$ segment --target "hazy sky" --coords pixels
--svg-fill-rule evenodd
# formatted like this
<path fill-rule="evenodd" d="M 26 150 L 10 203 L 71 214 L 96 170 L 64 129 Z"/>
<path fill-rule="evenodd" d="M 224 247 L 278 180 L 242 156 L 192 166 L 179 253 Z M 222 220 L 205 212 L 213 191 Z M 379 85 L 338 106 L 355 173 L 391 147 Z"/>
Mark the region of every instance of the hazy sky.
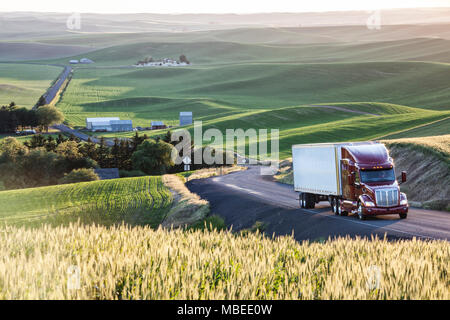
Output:
<path fill-rule="evenodd" d="M 117 13 L 147 12 L 152 13 L 241 13 L 264 12 L 294 12 L 352 10 L 367 10 L 389 8 L 424 7 L 450 7 L 450 0 L 326 0 L 264 0 L 260 1 L 238 0 L 127 0 L 112 1 L 107 0 L 13 0 L 0 0 L 0 11 L 31 11 L 54 12 L 84 12 Z"/>

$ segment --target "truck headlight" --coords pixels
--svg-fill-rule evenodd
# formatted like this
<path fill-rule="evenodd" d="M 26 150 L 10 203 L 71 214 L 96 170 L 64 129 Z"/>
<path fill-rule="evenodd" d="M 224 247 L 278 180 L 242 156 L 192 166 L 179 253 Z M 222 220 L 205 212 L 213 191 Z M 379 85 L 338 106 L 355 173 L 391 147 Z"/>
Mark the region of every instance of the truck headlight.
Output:
<path fill-rule="evenodd" d="M 375 207 L 375 206 L 374 202 L 370 201 L 365 201 L 364 204 L 364 206 L 369 207 Z"/>
<path fill-rule="evenodd" d="M 407 197 L 406 194 L 402 193 L 401 192 L 401 196 L 400 205 L 408 205 Z"/>

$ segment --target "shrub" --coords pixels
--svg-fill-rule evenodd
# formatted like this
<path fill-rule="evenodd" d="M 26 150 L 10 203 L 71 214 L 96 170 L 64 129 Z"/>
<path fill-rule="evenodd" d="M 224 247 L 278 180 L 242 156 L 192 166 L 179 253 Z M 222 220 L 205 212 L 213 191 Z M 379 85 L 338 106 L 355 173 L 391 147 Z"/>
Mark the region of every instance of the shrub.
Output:
<path fill-rule="evenodd" d="M 61 179 L 60 180 L 60 184 L 64 184 L 82 182 L 94 181 L 99 180 L 99 178 L 97 174 L 91 169 L 85 169 L 81 168 L 83 169 L 75 169 L 71 171 L 71 172 L 67 174 Z"/>

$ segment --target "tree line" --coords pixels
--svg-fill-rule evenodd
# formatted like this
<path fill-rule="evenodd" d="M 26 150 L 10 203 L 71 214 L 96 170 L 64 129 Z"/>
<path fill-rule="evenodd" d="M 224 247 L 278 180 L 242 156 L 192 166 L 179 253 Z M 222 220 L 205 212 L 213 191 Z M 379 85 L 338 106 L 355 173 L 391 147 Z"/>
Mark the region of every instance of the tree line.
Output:
<path fill-rule="evenodd" d="M 40 134 L 32 136 L 29 140 L 22 143 L 11 137 L 4 139 L 0 144 L 0 178 L 5 189 L 12 189 L 50 185 L 61 183 L 95 180 L 96 178 L 91 171 L 82 169 L 107 168 L 119 168 L 122 176 L 157 175 L 180 172 L 184 170 L 184 164 L 176 165 L 172 159 L 172 151 L 177 141 L 171 141 L 171 133 L 169 130 L 165 135 L 150 139 L 145 135 L 141 136 L 137 131 L 131 139 L 115 139 L 113 147 L 108 147 L 104 138 L 100 138 L 100 143 L 96 144 L 89 140 L 85 143 L 75 136 L 65 137 L 60 134 L 55 138 L 51 136 L 46 137 Z M 204 152 L 204 148 L 195 149 L 192 144 L 189 149 L 192 160 L 195 152 Z M 214 166 L 203 163 L 190 166 L 192 170 Z M 223 152 L 224 162 L 226 156 Z"/>
<path fill-rule="evenodd" d="M 0 133 L 13 133 L 19 130 L 23 130 L 28 128 L 32 129 L 33 128 L 39 127 L 43 130 L 48 130 L 48 127 L 54 124 L 62 122 L 64 119 L 63 113 L 53 106 L 42 106 L 36 109 L 29 109 L 17 106 L 13 101 L 8 105 L 0 107 Z"/>

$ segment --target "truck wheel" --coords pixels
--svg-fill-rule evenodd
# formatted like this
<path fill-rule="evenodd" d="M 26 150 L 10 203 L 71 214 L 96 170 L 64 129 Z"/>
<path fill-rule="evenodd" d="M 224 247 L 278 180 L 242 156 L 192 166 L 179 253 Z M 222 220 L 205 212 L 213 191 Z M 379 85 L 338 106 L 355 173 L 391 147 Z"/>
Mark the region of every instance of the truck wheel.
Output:
<path fill-rule="evenodd" d="M 349 213 L 345 210 L 343 210 L 340 204 L 340 200 L 336 200 L 338 201 L 338 215 L 343 216 L 347 216 L 348 214 Z"/>
<path fill-rule="evenodd" d="M 366 218 L 364 214 L 363 215 L 363 211 L 362 204 L 360 203 L 358 203 L 358 216 L 360 220 L 365 220 Z"/>
<path fill-rule="evenodd" d="M 400 218 L 401 219 L 406 219 L 407 217 L 407 213 L 401 213 L 399 214 Z"/>

